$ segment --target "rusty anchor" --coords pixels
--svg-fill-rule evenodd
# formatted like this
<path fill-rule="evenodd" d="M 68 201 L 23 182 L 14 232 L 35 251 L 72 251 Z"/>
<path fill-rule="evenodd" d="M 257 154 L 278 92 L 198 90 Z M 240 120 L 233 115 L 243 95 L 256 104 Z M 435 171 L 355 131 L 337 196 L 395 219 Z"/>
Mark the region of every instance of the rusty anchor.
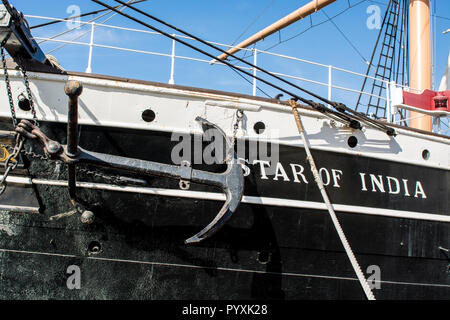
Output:
<path fill-rule="evenodd" d="M 37 140 L 43 145 L 44 152 L 53 160 L 61 160 L 69 166 L 69 192 L 71 199 L 75 199 L 76 189 L 76 165 L 82 163 L 96 166 L 121 170 L 144 175 L 159 176 L 212 186 L 221 188 L 226 196 L 226 201 L 220 211 L 212 222 L 197 234 L 184 242 L 188 244 L 199 243 L 209 238 L 222 228 L 237 209 L 243 197 L 244 179 L 242 167 L 239 163 L 234 148 L 225 134 L 219 127 L 199 117 L 195 120 L 202 124 L 203 130 L 210 129 L 217 130 L 226 142 L 226 156 L 227 170 L 222 173 L 214 173 L 193 169 L 189 166 L 178 166 L 99 153 L 85 150 L 78 146 L 78 98 L 82 92 L 82 84 L 76 81 L 69 81 L 66 86 L 65 91 L 69 98 L 69 112 L 67 136 L 67 147 L 51 140 L 36 126 L 29 121 L 23 119 L 18 125 L 15 131 L 27 138 Z"/>

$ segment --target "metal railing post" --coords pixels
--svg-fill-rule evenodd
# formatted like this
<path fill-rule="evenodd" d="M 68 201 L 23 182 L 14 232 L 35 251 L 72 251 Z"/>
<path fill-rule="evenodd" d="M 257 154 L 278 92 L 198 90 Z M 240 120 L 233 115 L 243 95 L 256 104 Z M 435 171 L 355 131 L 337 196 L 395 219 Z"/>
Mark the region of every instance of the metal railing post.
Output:
<path fill-rule="evenodd" d="M 256 96 L 257 94 L 257 78 L 256 80 L 257 73 L 257 69 L 255 68 L 253 68 L 253 73 L 254 77 L 253 82 L 253 96 Z M 257 66 L 258 60 L 258 51 L 256 48 L 252 51 L 254 52 L 254 65 Z"/>
<path fill-rule="evenodd" d="M 332 71 L 333 67 L 330 65 L 328 68 L 328 100 L 331 101 L 332 99 Z"/>
<path fill-rule="evenodd" d="M 92 73 L 92 61 L 94 42 L 94 41 L 95 23 L 94 21 L 91 25 L 91 33 L 89 55 L 88 66 L 86 70 L 86 73 Z"/>
<path fill-rule="evenodd" d="M 174 77 L 175 67 L 175 60 L 176 46 L 176 42 L 174 39 L 172 42 L 171 65 L 171 72 L 169 82 L 169 84 L 174 85 L 175 83 Z M 172 34 L 173 37 L 176 37 L 176 34 Z"/>
<path fill-rule="evenodd" d="M 394 84 L 390 82 L 386 82 L 386 94 L 387 102 L 386 111 L 387 123 L 391 123 L 392 121 L 391 103 L 390 98 L 390 91 L 391 85 L 393 85 Z"/>

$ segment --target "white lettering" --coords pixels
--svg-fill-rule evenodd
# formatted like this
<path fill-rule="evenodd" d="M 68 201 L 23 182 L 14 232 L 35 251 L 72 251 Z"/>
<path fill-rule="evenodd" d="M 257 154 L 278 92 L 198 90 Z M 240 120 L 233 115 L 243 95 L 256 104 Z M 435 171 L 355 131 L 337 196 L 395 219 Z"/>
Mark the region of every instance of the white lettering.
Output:
<path fill-rule="evenodd" d="M 422 186 L 421 182 L 419 181 L 417 181 L 416 186 L 415 194 L 415 198 L 418 198 L 418 194 L 420 194 L 423 199 L 426 199 L 427 197 Z"/>
<path fill-rule="evenodd" d="M 383 183 L 383 179 L 382 175 L 378 175 L 379 181 L 375 175 L 371 174 L 370 177 L 371 177 L 372 187 L 372 192 L 377 192 L 375 185 L 379 190 L 380 192 L 385 193 L 384 185 Z"/>
<path fill-rule="evenodd" d="M 299 181 L 299 176 L 301 177 L 304 183 L 308 184 L 308 182 L 306 179 L 306 178 L 303 173 L 304 171 L 304 167 L 300 165 L 296 164 L 290 164 L 294 178 L 294 182 L 297 183 L 301 183 L 300 179 Z"/>
<path fill-rule="evenodd" d="M 340 188 L 339 181 L 342 177 L 343 173 L 341 170 L 332 169 L 332 173 L 334 184 L 333 186 L 337 188 Z"/>
<path fill-rule="evenodd" d="M 404 179 L 402 180 L 404 185 L 405 191 L 405 196 L 408 196 L 409 198 L 410 194 L 408 188 L 408 180 Z"/>
<path fill-rule="evenodd" d="M 365 178 L 366 174 L 364 173 L 360 173 L 361 180 L 362 186 L 362 191 L 368 191 L 367 186 L 366 188 L 366 183 Z"/>
<path fill-rule="evenodd" d="M 401 190 L 400 188 L 400 184 L 398 180 L 398 179 L 391 177 L 386 177 L 388 182 L 389 193 L 392 194 L 399 194 Z M 393 190 L 391 182 L 394 181 L 396 186 L 395 191 Z"/>
<path fill-rule="evenodd" d="M 238 158 L 238 163 L 241 164 L 242 168 L 244 172 L 244 177 L 245 177 L 249 176 L 251 172 L 250 168 L 245 164 L 247 164 L 249 163 L 248 160 L 240 158 Z"/>
<path fill-rule="evenodd" d="M 290 181 L 290 180 L 284 168 L 281 163 L 277 163 L 276 173 L 274 178 L 275 182 L 276 180 L 277 182 L 279 177 L 283 177 L 284 181 Z"/>
<path fill-rule="evenodd" d="M 270 163 L 267 161 L 258 160 L 254 160 L 253 163 L 253 165 L 258 164 L 260 165 L 261 177 L 262 180 L 268 180 L 269 178 L 267 176 L 265 168 L 266 166 L 269 167 L 270 167 Z"/>
<path fill-rule="evenodd" d="M 328 186 L 330 184 L 331 180 L 330 175 L 327 169 L 326 168 L 322 168 L 319 170 L 320 176 L 321 178 L 324 185 L 324 186 Z M 323 174 L 325 171 L 326 179 L 327 179 L 325 183 L 324 179 Z"/>

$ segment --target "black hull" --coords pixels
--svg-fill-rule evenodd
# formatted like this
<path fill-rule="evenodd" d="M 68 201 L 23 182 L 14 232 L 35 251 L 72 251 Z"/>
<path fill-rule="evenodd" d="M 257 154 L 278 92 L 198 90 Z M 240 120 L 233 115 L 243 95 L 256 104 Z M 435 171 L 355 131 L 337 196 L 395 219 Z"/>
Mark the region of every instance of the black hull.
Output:
<path fill-rule="evenodd" d="M 366 299 L 326 210 L 242 203 L 230 222 L 212 238 L 198 245 L 188 246 L 183 242 L 210 222 L 222 206 L 222 202 L 119 192 L 79 189 L 79 196 L 97 216 L 93 225 L 81 225 L 78 215 L 50 222 L 48 218 L 71 210 L 67 189 L 53 186 L 35 185 L 34 190 L 42 212 L 38 215 L 5 212 L 0 215 L 0 264 L 0 299 L 66 299 L 221 300 L 263 299 L 283 300 L 318 299 Z M 374 214 L 337 212 L 339 219 L 364 273 L 369 277 L 368 266 L 377 266 L 381 269 L 380 289 L 373 289 L 377 299 L 448 299 L 450 295 L 449 256 L 445 249 L 450 248 L 450 230 L 448 222 L 386 216 Z M 333 203 L 393 210 L 427 212 L 431 215 L 448 214 L 448 171 L 346 155 L 337 155 L 316 151 L 318 166 L 338 169 L 345 172 L 340 183 L 348 188 L 327 188 Z M 126 130 L 82 127 L 80 144 L 84 149 L 130 157 L 170 163 L 170 150 L 174 145 L 168 134 Z M 246 196 L 254 196 L 321 202 L 320 194 L 309 173 L 309 166 L 305 164 L 305 178 L 309 180 L 309 185 L 282 184 L 258 179 L 261 173 L 256 165 L 246 180 Z M 361 193 L 360 176 L 361 168 L 370 173 L 421 181 L 427 199 L 409 189 L 410 197 L 377 192 Z M 54 164 L 25 158 L 24 162 L 32 177 L 62 180 L 67 178 L 64 166 L 56 172 Z M 305 158 L 303 150 L 281 146 L 281 161 L 288 164 Z M 69 266 L 78 266 L 81 271 L 81 288 L 72 290 L 67 287 Z M 178 190 L 178 181 L 149 177 L 146 181 L 149 187 Z M 43 131 L 56 140 L 64 142 L 65 125 L 43 125 Z M 102 179 L 79 175 L 79 180 L 106 183 Z M 193 185 L 191 190 L 212 192 L 206 187 Z M 89 251 L 94 247 L 100 248 L 99 252 Z M 217 166 L 213 170 L 220 171 L 223 167 Z"/>

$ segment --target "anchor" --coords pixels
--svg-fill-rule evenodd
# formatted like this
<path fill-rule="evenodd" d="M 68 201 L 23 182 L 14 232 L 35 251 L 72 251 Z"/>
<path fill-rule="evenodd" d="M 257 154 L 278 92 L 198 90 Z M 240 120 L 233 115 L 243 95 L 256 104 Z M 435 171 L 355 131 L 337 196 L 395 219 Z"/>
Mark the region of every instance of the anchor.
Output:
<path fill-rule="evenodd" d="M 218 130 L 226 142 L 226 156 L 227 170 L 223 173 L 214 173 L 193 169 L 187 165 L 178 166 L 117 156 L 88 151 L 78 146 L 78 97 L 82 94 L 83 86 L 77 81 L 71 81 L 66 84 L 65 91 L 69 98 L 69 113 L 67 135 L 67 145 L 62 145 L 55 141 L 50 140 L 37 126 L 26 120 L 22 120 L 16 128 L 16 132 L 29 139 L 38 140 L 43 146 L 44 152 L 53 160 L 60 160 L 68 165 L 69 173 L 68 185 L 71 199 L 76 199 L 76 165 L 82 163 L 107 168 L 122 170 L 142 175 L 159 176 L 202 184 L 221 188 L 226 196 L 226 201 L 214 220 L 199 233 L 185 241 L 186 244 L 196 244 L 208 239 L 223 227 L 237 209 L 243 197 L 244 179 L 242 167 L 238 162 L 237 156 L 232 145 L 224 132 L 217 125 L 199 117 L 195 120 L 201 124 L 204 131 L 208 128 Z"/>

